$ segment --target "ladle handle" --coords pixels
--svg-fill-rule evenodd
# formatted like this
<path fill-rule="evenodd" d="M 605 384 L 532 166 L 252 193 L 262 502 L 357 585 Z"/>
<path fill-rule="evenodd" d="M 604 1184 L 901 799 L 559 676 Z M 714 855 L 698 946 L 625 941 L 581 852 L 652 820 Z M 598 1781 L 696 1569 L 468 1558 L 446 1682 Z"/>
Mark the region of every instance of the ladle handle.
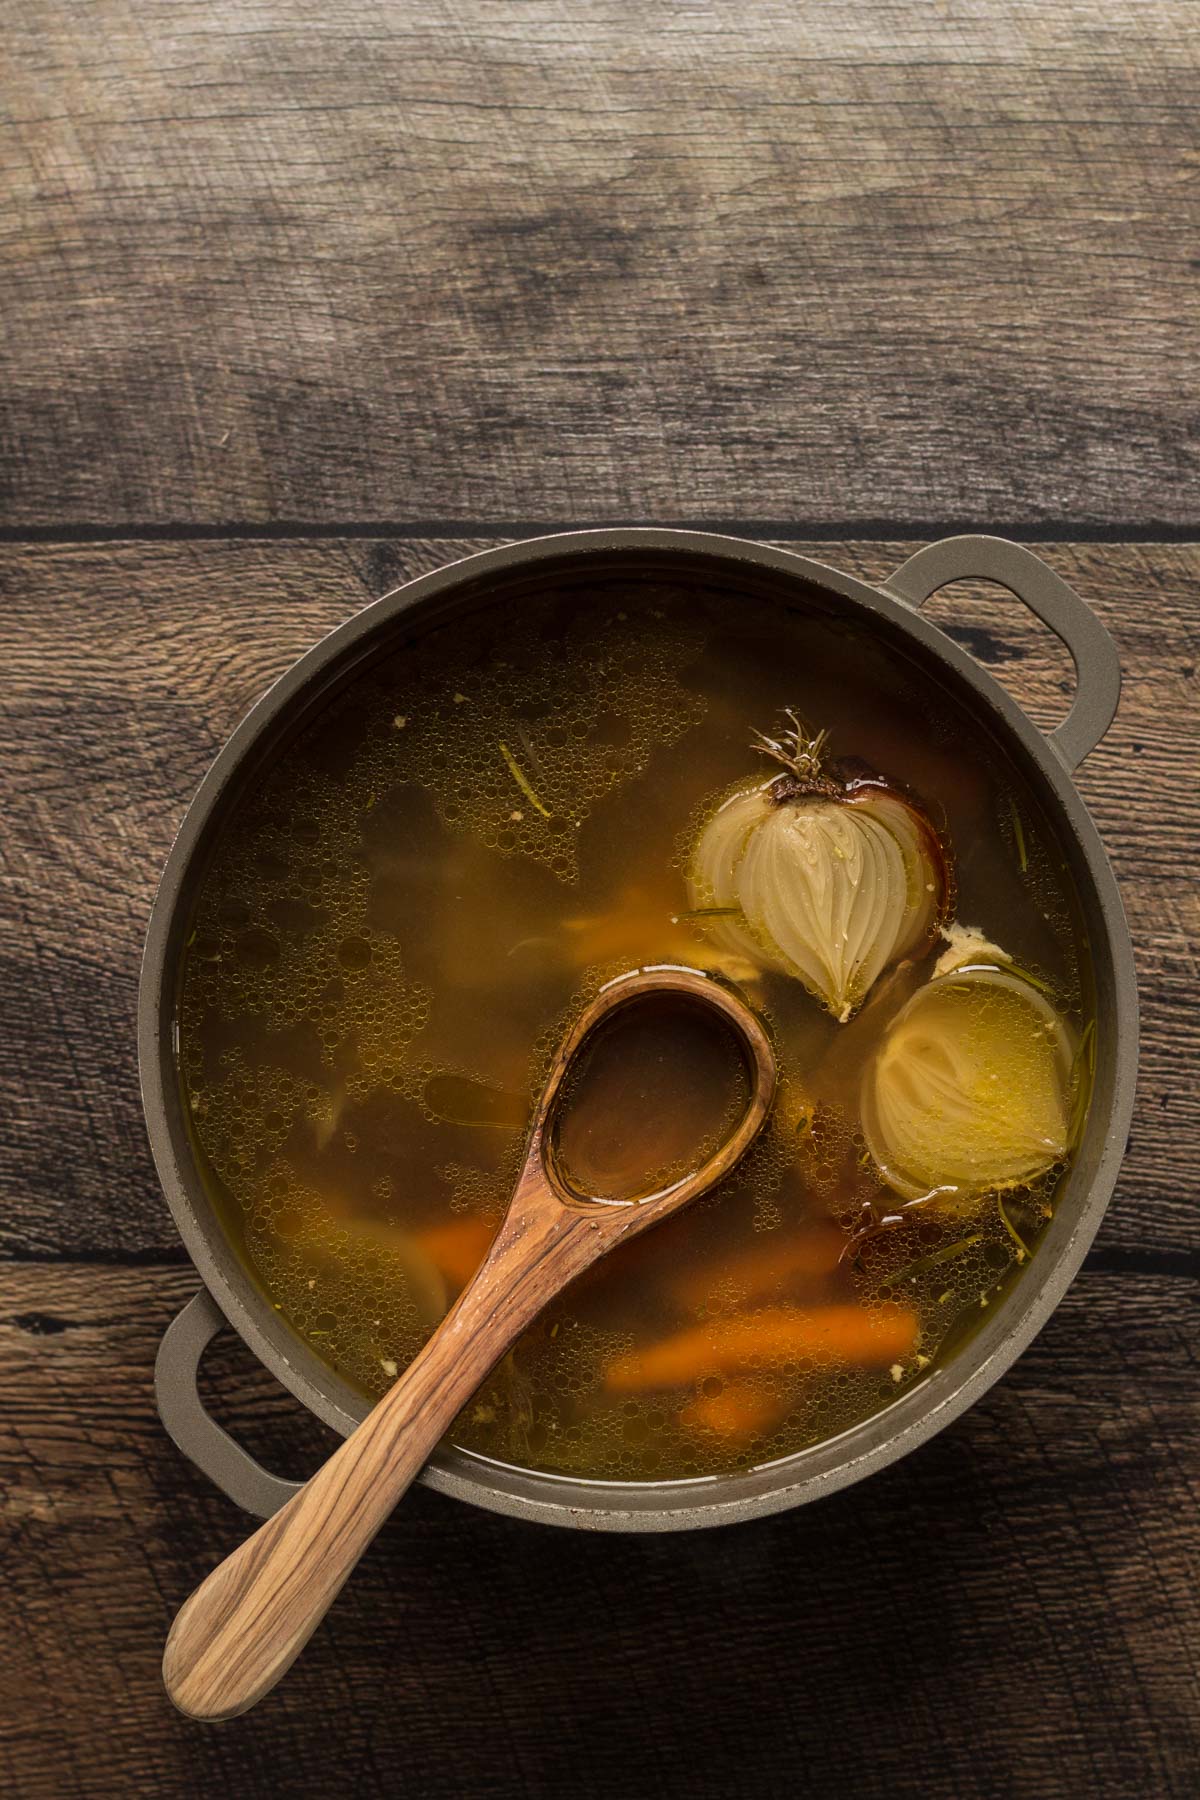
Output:
<path fill-rule="evenodd" d="M 961 535 L 940 540 L 913 553 L 882 585 L 915 608 L 920 608 L 937 590 L 959 579 L 986 579 L 1008 588 L 1065 643 L 1075 666 L 1077 687 L 1074 701 L 1066 719 L 1046 737 L 1068 770 L 1074 770 L 1101 741 L 1116 714 L 1122 678 L 1117 650 L 1110 634 L 1093 611 L 1056 572 L 1025 546 L 992 535 Z"/>
<path fill-rule="evenodd" d="M 162 1672 L 169 1696 L 182 1711 L 199 1720 L 220 1720 L 245 1712 L 276 1684 L 300 1652 L 375 1535 L 468 1399 L 550 1295 L 596 1254 L 583 1221 L 566 1213 L 552 1196 L 529 1191 L 529 1209 L 508 1218 L 481 1269 L 426 1346 L 370 1414 L 309 1481 L 196 1589 L 178 1613 L 166 1645 Z M 522 1187 L 546 1187 L 540 1165 L 527 1171 Z"/>

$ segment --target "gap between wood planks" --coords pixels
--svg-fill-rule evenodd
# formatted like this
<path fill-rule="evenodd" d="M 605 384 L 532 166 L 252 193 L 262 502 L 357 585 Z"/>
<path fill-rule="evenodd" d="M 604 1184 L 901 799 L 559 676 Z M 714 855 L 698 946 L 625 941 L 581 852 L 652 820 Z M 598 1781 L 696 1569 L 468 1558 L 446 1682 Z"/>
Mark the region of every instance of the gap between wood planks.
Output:
<path fill-rule="evenodd" d="M 813 520 L 707 516 L 671 518 L 619 517 L 601 521 L 574 519 L 448 519 L 328 521 L 291 520 L 202 522 L 158 521 L 110 523 L 87 521 L 0 527 L 0 544 L 18 545 L 123 542 L 159 543 L 245 539 L 266 541 L 360 539 L 521 538 L 575 531 L 645 528 L 707 532 L 753 539 L 794 539 L 812 542 L 931 540 L 958 535 L 989 535 L 1043 543 L 1147 543 L 1188 544 L 1200 541 L 1200 520 L 1178 524 L 1152 519 L 1113 522 L 1081 520 L 902 519 L 886 517 Z"/>

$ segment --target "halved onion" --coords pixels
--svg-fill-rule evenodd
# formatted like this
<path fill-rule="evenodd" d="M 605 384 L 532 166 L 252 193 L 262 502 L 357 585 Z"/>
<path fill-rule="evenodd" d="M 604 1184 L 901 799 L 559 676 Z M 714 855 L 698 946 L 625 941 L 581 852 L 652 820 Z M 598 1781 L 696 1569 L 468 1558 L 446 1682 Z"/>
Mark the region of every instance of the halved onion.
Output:
<path fill-rule="evenodd" d="M 887 1185 L 908 1200 L 936 1193 L 965 1198 L 1027 1184 L 1066 1156 L 1069 1145 L 1074 1035 L 1048 998 L 1013 968 L 968 964 L 936 977 L 917 992 L 893 1021 L 864 1079 L 861 1118 L 868 1149 Z"/>
<path fill-rule="evenodd" d="M 790 772 L 769 782 L 737 790 L 718 808 L 699 837 L 689 871 L 690 898 L 720 943 L 760 964 L 798 978 L 837 1020 L 847 1021 L 886 967 L 930 943 L 948 907 L 948 870 L 938 834 L 917 805 L 879 780 L 859 778 L 841 785 L 820 774 L 821 739 L 805 739 L 798 725 L 782 745 L 771 740 L 769 750 Z"/>

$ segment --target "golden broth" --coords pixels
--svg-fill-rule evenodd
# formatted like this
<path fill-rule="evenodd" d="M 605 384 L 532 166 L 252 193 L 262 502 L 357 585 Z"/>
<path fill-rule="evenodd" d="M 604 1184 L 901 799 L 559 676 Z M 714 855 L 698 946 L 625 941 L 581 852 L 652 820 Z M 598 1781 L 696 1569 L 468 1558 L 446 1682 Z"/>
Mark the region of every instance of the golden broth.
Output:
<path fill-rule="evenodd" d="M 894 1215 L 898 1202 L 876 1176 L 858 1126 L 862 1075 L 886 1025 L 930 972 L 938 951 L 880 980 L 862 1012 L 839 1026 L 792 980 L 737 964 L 689 913 L 683 866 L 698 823 L 719 794 L 755 771 L 750 728 L 769 730 L 784 705 L 831 732 L 833 753 L 860 758 L 922 797 L 954 849 L 960 920 L 984 928 L 1047 987 L 1086 1045 L 1087 963 L 1063 859 L 1023 782 L 995 745 L 914 662 L 838 617 L 724 591 L 625 578 L 546 593 L 411 635 L 337 696 L 244 797 L 215 850 L 194 916 L 180 992 L 181 1065 L 199 1158 L 230 1235 L 273 1303 L 324 1360 L 367 1395 L 379 1395 L 420 1346 L 480 1261 L 520 1166 L 524 1127 L 556 1043 L 600 982 L 641 963 L 668 961 L 722 969 L 770 1019 L 782 1076 L 775 1114 L 741 1166 L 715 1193 L 614 1253 L 551 1305 L 460 1418 L 451 1436 L 463 1447 L 517 1464 L 593 1478 L 662 1479 L 720 1473 L 787 1454 L 851 1426 L 924 1378 L 962 1342 L 1035 1250 L 1062 1168 L 1025 1190 L 917 1213 L 845 1251 L 867 1208 Z M 601 1118 L 622 1100 L 617 1064 L 597 1057 L 590 1134 L 567 1150 L 579 1178 L 634 1183 L 702 1159 L 739 1105 L 735 1064 L 675 1022 L 637 1050 L 648 1114 L 671 1124 L 630 1149 Z"/>
<path fill-rule="evenodd" d="M 662 996 L 624 1008 L 589 1035 L 571 1062 L 549 1121 L 549 1151 L 561 1186 L 574 1197 L 624 1202 L 649 1197 L 701 1168 L 732 1135 L 750 1103 L 750 1073 L 742 1046 L 727 1022 L 700 1003 L 675 996 Z"/>

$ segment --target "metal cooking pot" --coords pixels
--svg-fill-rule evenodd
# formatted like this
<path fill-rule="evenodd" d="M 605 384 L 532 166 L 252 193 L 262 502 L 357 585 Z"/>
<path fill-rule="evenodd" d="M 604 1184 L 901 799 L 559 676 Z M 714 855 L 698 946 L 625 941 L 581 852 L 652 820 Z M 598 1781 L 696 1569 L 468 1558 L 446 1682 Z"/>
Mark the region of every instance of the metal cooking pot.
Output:
<path fill-rule="evenodd" d="M 172 849 L 150 919 L 140 990 L 139 1043 L 142 1090 L 153 1154 L 175 1221 L 205 1285 L 164 1334 L 155 1374 L 159 1411 L 172 1439 L 229 1497 L 253 1514 L 269 1516 L 297 1486 L 266 1471 L 203 1409 L 195 1386 L 200 1355 L 227 1321 L 290 1391 L 327 1423 L 347 1435 L 367 1412 L 367 1402 L 319 1361 L 259 1290 L 226 1238 L 192 1159 L 176 1064 L 175 1008 L 182 949 L 208 851 L 239 795 L 279 741 L 396 632 L 467 606 L 519 603 L 522 590 L 617 575 L 699 582 L 838 612 L 922 663 L 1000 739 L 1044 805 L 1068 862 L 1093 956 L 1097 1014 L 1095 1087 L 1085 1132 L 1037 1255 L 1003 1303 L 950 1363 L 882 1411 L 832 1440 L 740 1475 L 652 1484 L 580 1481 L 522 1470 L 443 1447 L 422 1476 L 431 1487 L 499 1512 L 594 1530 L 667 1530 L 711 1525 L 759 1516 L 825 1495 L 890 1463 L 949 1424 L 1005 1371 L 1050 1316 L 1084 1258 L 1110 1197 L 1129 1128 L 1135 1088 L 1137 1008 L 1133 955 L 1115 878 L 1070 774 L 1102 738 L 1115 713 L 1121 680 L 1115 646 L 1089 608 L 1032 552 L 996 537 L 954 537 L 920 550 L 878 587 L 790 553 L 725 536 L 651 529 L 619 529 L 557 535 L 484 553 L 420 578 L 369 606 L 299 660 L 241 722 L 202 783 Z M 1046 737 L 997 683 L 918 610 L 943 585 L 968 576 L 992 579 L 1018 595 L 1063 641 L 1074 659 L 1078 689 L 1068 718 Z"/>

